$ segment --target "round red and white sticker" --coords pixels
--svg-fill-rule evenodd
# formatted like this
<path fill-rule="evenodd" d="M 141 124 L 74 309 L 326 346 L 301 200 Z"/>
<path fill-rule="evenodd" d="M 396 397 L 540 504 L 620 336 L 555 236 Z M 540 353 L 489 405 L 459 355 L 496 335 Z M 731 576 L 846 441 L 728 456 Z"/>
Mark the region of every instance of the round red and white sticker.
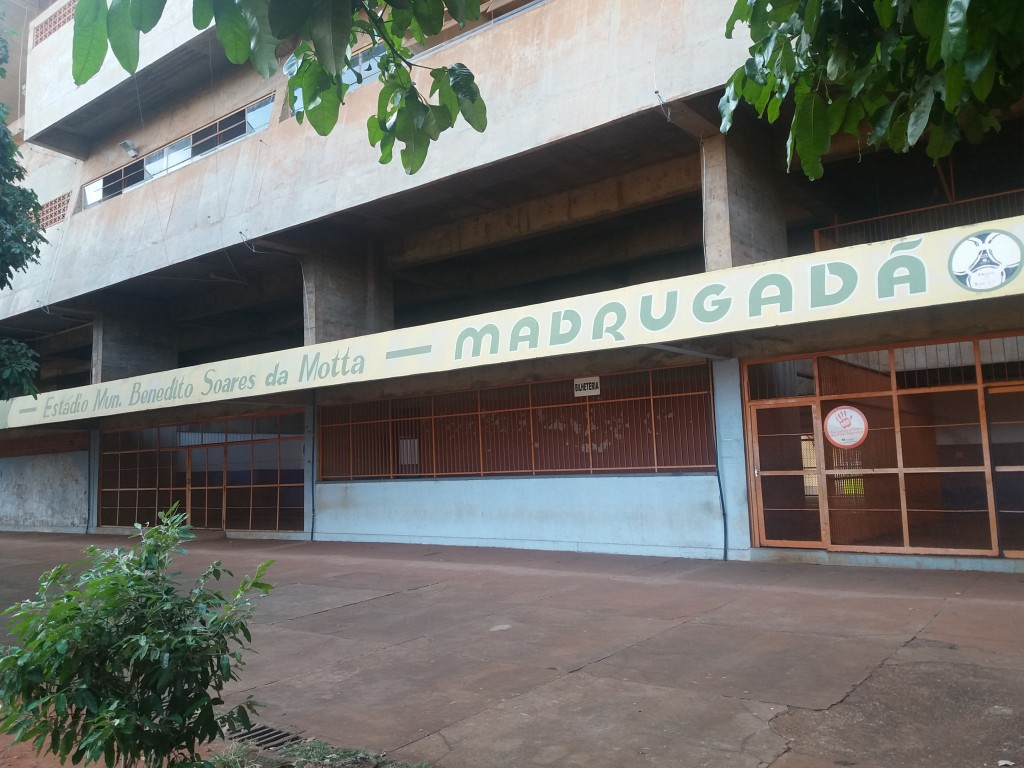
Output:
<path fill-rule="evenodd" d="M 868 423 L 865 415 L 857 408 L 850 406 L 843 406 L 833 409 L 827 416 L 824 425 L 825 435 L 829 442 L 838 448 L 849 449 L 854 448 L 862 444 L 868 435 Z"/>

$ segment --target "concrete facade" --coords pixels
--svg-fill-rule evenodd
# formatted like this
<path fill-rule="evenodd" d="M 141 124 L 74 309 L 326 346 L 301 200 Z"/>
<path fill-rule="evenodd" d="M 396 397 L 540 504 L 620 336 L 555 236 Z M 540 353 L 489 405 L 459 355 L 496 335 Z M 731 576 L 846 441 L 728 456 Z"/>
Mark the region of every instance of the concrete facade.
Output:
<path fill-rule="evenodd" d="M 89 504 L 90 490 L 95 487 L 91 477 L 88 451 L 57 454 L 0 458 L 0 498 L 4 499 L 0 507 L 0 531 L 40 530 L 67 533 L 85 533 L 89 526 Z"/>
<path fill-rule="evenodd" d="M 912 554 L 929 567 L 1019 569 L 1024 553 L 1013 541 L 1015 476 L 988 453 L 968 470 L 1010 484 L 971 503 L 988 518 L 992 547 L 950 551 L 913 544 L 906 483 L 896 488 L 903 538 L 849 545 L 830 540 L 830 500 L 853 519 L 872 509 L 858 483 L 837 486 L 821 421 L 850 389 L 823 394 L 812 366 L 795 385 L 812 389 L 788 435 L 795 501 L 776 507 L 817 520 L 819 540 L 766 534 L 755 403 L 748 381 L 751 360 L 868 350 L 889 356 L 888 346 L 943 347 L 999 339 L 1003 378 L 971 360 L 981 402 L 993 386 L 1022 384 L 1024 314 L 1012 267 L 990 294 L 962 286 L 948 266 L 951 225 L 1015 235 L 1024 203 L 1016 161 L 1024 162 L 1024 120 L 1010 119 L 1001 135 L 955 159 L 957 168 L 934 167 L 923 155 L 849 154 L 839 145 L 826 160 L 826 178 L 812 185 L 785 169 L 784 146 L 770 130 L 742 111 L 728 136 L 717 133 L 718 89 L 745 55 L 743 42 L 722 35 L 729 8 L 712 3 L 657 4 L 541 0 L 485 4 L 488 21 L 417 56 L 424 66 L 461 61 L 472 67 L 488 105 L 489 129 L 481 137 L 462 123 L 431 148 L 425 167 L 413 177 L 379 163 L 364 134 L 380 88 L 372 79 L 350 91 L 335 131 L 323 138 L 289 116 L 286 79 L 228 65 L 211 31 L 196 32 L 185 2 L 171 2 L 158 32 L 145 38 L 139 73 L 129 78 L 111 57 L 91 82 L 76 88 L 70 78 L 71 25 L 61 26 L 27 50 L 25 148 L 31 183 L 43 203 L 68 195 L 68 213 L 48 227 L 43 258 L 0 295 L 0 318 L 42 354 L 40 401 L 0 404 L 0 426 L 41 415 L 9 440 L 0 428 L 0 462 L 21 468 L 10 527 L 118 529 L 175 498 L 200 522 L 238 536 L 496 546 L 724 559 L 893 564 Z M 838 309 L 844 290 L 875 288 L 882 270 L 848 278 L 853 265 L 890 256 L 914 239 L 936 244 L 921 284 L 965 303 L 963 311 L 919 294 L 912 268 L 893 274 L 893 296 L 857 295 L 863 310 Z M 498 411 L 518 412 L 530 435 L 501 434 L 531 461 L 489 471 L 484 465 L 484 424 Z M 15 442 L 37 427 L 94 431 L 89 452 L 15 457 Z M 543 388 L 629 375 L 647 379 L 645 394 L 599 394 L 593 407 Z M 587 435 L 564 441 L 575 458 L 548 457 L 537 420 L 575 406 L 582 417 L 552 416 L 552 428 Z M 660 390 L 655 383 L 683 365 L 706 374 L 707 389 Z M 250 128 L 200 152 L 200 134 L 240 115 Z M 903 474 L 906 467 L 844 453 L 852 468 Z M 441 366 L 414 367 L 446 344 L 459 350 Z M 54 2 L 28 25 L 27 36 L 68 8 Z M 596 465 L 594 428 L 619 463 Z M 658 456 L 655 428 L 676 432 L 666 458 Z M 672 398 L 693 394 L 701 405 L 659 409 Z M 1013 429 L 978 417 L 978 435 Z M 150 160 L 172 155 L 186 158 L 169 171 Z M 932 507 L 958 503 L 942 488 Z M 435 458 L 446 449 L 464 452 L 447 464 Z M 750 321 L 715 327 L 729 313 Z M 650 433 L 649 450 L 628 442 Z M 881 241 L 879 255 L 855 249 Z M 894 403 L 909 385 L 892 383 Z"/>

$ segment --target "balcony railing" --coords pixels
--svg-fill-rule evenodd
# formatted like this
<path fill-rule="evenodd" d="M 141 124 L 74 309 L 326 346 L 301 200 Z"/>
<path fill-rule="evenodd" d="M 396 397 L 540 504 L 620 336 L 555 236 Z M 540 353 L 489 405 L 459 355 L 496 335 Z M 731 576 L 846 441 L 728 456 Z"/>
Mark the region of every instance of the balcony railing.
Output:
<path fill-rule="evenodd" d="M 815 229 L 815 249 L 819 251 L 899 238 L 931 231 L 1024 214 L 1024 188 L 1008 192 L 882 216 Z"/>

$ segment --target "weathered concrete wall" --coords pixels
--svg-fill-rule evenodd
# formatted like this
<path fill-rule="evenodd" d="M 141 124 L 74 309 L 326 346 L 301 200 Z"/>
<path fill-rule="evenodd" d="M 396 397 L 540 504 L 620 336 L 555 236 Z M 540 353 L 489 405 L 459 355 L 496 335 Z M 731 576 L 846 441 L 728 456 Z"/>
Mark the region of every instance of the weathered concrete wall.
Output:
<path fill-rule="evenodd" d="M 336 129 L 327 139 L 290 119 L 278 121 L 285 98 L 285 77 L 263 80 L 246 68 L 170 111 L 147 116 L 130 137 L 143 155 L 273 90 L 277 94 L 270 129 L 71 217 L 65 238 L 74 248 L 48 248 L 40 266 L 18 276 L 13 290 L 0 295 L 0 316 L 10 316 L 112 284 L 133 276 L 411 189 L 555 142 L 658 106 L 657 90 L 665 100 L 684 98 L 718 87 L 745 55 L 742 40 L 725 41 L 722 30 L 730 6 L 693 0 L 665 5 L 614 0 L 550 0 L 457 39 L 421 59 L 427 65 L 464 61 L 474 70 L 488 104 L 489 128 L 482 136 L 462 122 L 431 149 L 429 163 L 411 178 L 397 164 L 382 168 L 367 141 L 365 120 L 376 108 L 378 85 L 372 82 L 351 92 Z M 71 46 L 70 25 L 46 40 L 30 56 L 30 83 L 51 82 L 53 105 L 72 99 L 67 108 L 122 79 L 118 64 L 110 56 L 96 82 L 75 91 L 66 72 Z M 80 171 L 78 183 L 88 182 L 126 161 L 116 142 L 127 137 L 119 134 L 97 147 Z M 165 34 L 142 43 L 165 45 Z M 179 34 L 169 18 L 168 40 Z M 178 22 L 194 34 L 188 19 Z M 507 62 L 517 62 L 511 76 Z"/>
<path fill-rule="evenodd" d="M 740 367 L 738 360 L 725 360 L 712 363 L 718 473 L 721 485 L 721 494 L 724 501 L 727 530 L 728 558 L 733 559 L 749 559 L 751 543 L 751 523 L 748 496 Z"/>
<path fill-rule="evenodd" d="M 314 539 L 343 541 L 380 541 L 563 550 L 721 559 L 723 531 L 719 490 L 715 475 L 666 475 L 656 476 L 489 478 L 338 483 L 319 483 L 315 489 Z"/>
<path fill-rule="evenodd" d="M 89 452 L 75 452 L 0 459 L 0 531 L 37 530 L 81 533 L 86 531 L 89 511 Z"/>

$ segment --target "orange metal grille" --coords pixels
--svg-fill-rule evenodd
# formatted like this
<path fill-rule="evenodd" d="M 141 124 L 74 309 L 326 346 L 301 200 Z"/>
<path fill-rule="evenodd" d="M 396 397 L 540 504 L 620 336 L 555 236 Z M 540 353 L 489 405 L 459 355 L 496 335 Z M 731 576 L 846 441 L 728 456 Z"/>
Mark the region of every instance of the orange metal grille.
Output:
<path fill-rule="evenodd" d="M 326 480 L 567 473 L 707 471 L 715 467 L 709 368 L 705 363 L 684 367 L 601 376 L 601 395 L 588 398 L 575 398 L 571 379 L 508 387 L 323 407 L 319 409 L 319 476 Z"/>
<path fill-rule="evenodd" d="M 1024 211 L 1024 190 L 1015 190 L 1009 192 L 966 200 L 815 229 L 815 249 L 818 251 L 905 237 L 918 233 L 960 226 L 996 219 L 1019 215 Z"/>
<path fill-rule="evenodd" d="M 178 503 L 180 511 L 187 511 L 192 527 L 237 530 L 301 531 L 304 526 L 304 482 L 303 459 L 304 432 L 301 411 L 146 429 L 105 432 L 102 437 L 100 468 L 100 526 L 126 526 L 155 523 L 157 511 Z"/>
<path fill-rule="evenodd" d="M 34 29 L 33 36 L 33 46 L 37 45 L 68 23 L 73 19 L 75 10 L 77 4 L 77 0 L 70 0 L 44 20 Z"/>

